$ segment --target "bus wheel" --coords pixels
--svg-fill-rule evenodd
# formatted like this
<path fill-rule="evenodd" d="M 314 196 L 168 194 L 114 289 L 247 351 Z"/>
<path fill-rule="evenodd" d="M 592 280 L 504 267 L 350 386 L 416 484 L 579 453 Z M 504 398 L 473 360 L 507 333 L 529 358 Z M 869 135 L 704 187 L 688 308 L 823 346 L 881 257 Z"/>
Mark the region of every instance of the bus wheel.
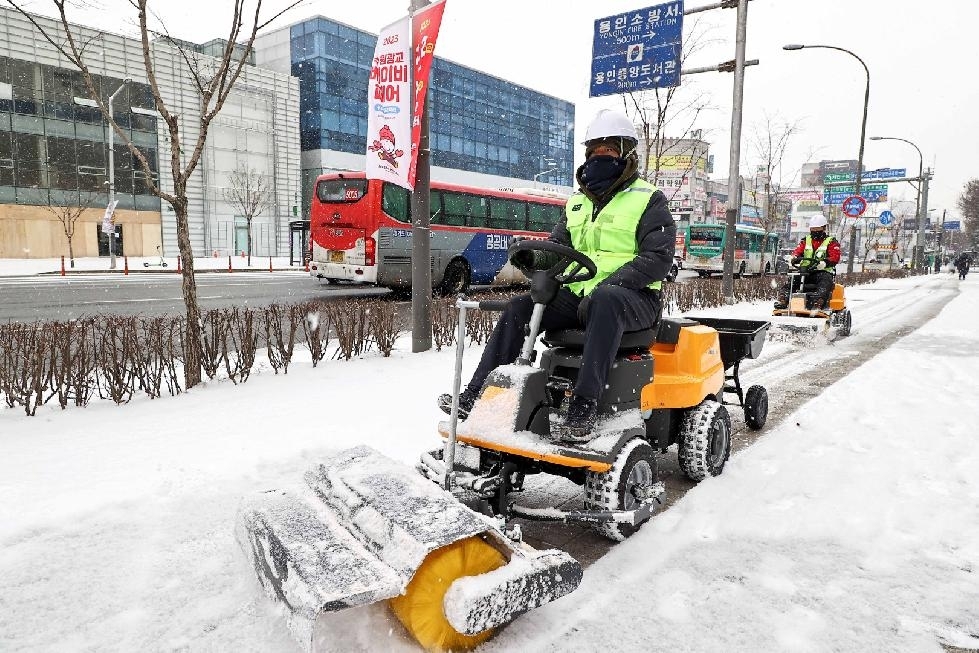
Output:
<path fill-rule="evenodd" d="M 468 265 L 464 259 L 453 259 L 447 266 L 444 273 L 442 282 L 438 288 L 438 293 L 442 296 L 452 296 L 464 293 L 468 290 L 471 280 L 471 273 Z"/>

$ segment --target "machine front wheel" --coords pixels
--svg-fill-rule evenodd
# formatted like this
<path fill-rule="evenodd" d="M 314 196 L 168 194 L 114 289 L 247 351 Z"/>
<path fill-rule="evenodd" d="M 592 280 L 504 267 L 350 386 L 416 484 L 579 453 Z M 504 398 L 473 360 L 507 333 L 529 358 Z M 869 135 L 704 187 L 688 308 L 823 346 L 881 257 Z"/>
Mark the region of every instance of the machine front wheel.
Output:
<path fill-rule="evenodd" d="M 480 536 L 474 536 L 453 543 L 429 553 L 410 581 L 403 595 L 389 599 L 389 604 L 393 612 L 409 633 L 426 651 L 453 651 L 468 650 L 485 642 L 495 633 L 496 629 L 490 629 L 474 635 L 466 635 L 455 630 L 445 617 L 443 604 L 444 596 L 454 581 L 460 578 L 484 574 L 504 566 L 506 562 L 504 555 Z"/>
<path fill-rule="evenodd" d="M 767 420 L 768 409 L 769 405 L 767 389 L 760 385 L 754 385 L 748 388 L 745 394 L 744 407 L 744 416 L 746 425 L 753 430 L 759 430 L 763 428 Z"/>
<path fill-rule="evenodd" d="M 609 471 L 603 473 L 587 472 L 584 493 L 584 506 L 586 510 L 627 511 L 636 509 L 642 501 L 637 495 L 657 482 L 657 469 L 654 449 L 644 440 L 636 438 L 625 444 Z M 621 542 L 639 530 L 642 524 L 636 525 L 613 522 L 606 522 L 598 525 L 599 532 L 610 539 Z"/>
<path fill-rule="evenodd" d="M 708 399 L 686 412 L 683 420 L 678 447 L 678 462 L 681 469 L 687 477 L 694 481 L 700 481 L 709 476 L 716 476 L 720 474 L 730 454 L 732 429 L 729 415 L 725 407 L 714 399 Z"/>

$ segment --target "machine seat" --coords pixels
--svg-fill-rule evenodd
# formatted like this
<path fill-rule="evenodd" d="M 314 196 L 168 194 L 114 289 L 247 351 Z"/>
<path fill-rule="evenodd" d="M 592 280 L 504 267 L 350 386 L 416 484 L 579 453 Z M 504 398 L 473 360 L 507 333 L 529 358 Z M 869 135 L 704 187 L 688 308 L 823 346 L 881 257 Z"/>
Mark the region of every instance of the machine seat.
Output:
<path fill-rule="evenodd" d="M 677 344 L 681 327 L 697 325 L 696 321 L 685 318 L 663 318 L 654 328 L 624 333 L 618 350 L 641 349 L 649 349 L 655 341 L 667 344 Z M 543 335 L 543 341 L 548 347 L 583 348 L 585 340 L 585 332 L 581 329 L 547 330 Z"/>

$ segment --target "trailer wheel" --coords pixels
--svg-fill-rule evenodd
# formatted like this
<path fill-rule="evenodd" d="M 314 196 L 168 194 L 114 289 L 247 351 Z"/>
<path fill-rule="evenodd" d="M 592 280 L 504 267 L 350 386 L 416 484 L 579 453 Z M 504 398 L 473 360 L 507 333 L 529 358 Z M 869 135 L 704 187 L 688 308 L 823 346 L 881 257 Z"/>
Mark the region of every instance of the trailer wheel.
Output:
<path fill-rule="evenodd" d="M 586 510 L 631 510 L 637 507 L 640 502 L 634 493 L 638 488 L 650 486 L 657 482 L 657 469 L 654 449 L 642 438 L 635 438 L 627 443 L 621 450 L 609 471 L 603 473 L 587 472 L 584 489 L 584 506 Z M 606 537 L 615 541 L 622 541 L 637 532 L 642 525 L 607 522 L 596 526 L 599 532 Z"/>
<path fill-rule="evenodd" d="M 767 420 L 768 409 L 769 405 L 768 396 L 766 388 L 760 385 L 754 385 L 748 388 L 745 394 L 744 407 L 744 416 L 746 425 L 753 430 L 759 430 L 763 428 Z"/>
<path fill-rule="evenodd" d="M 437 290 L 440 295 L 445 297 L 458 295 L 466 292 L 471 282 L 471 272 L 468 264 L 462 259 L 453 259 L 446 267 L 442 281 Z"/>
<path fill-rule="evenodd" d="M 849 336 L 851 332 L 852 321 L 852 317 L 850 311 L 846 308 L 843 313 L 841 322 L 842 322 L 839 332 L 840 336 Z"/>
<path fill-rule="evenodd" d="M 709 476 L 716 476 L 720 474 L 730 454 L 731 442 L 731 424 L 729 414 L 723 405 L 712 399 L 707 399 L 697 406 L 686 411 L 681 428 L 681 435 L 678 447 L 678 462 L 681 469 L 688 478 L 698 482 Z"/>
<path fill-rule="evenodd" d="M 481 537 L 473 536 L 453 543 L 429 553 L 407 586 L 403 595 L 391 598 L 388 602 L 393 612 L 409 633 L 427 651 L 455 651 L 471 649 L 486 641 L 495 633 L 496 629 L 490 629 L 474 635 L 465 635 L 455 630 L 448 621 L 444 613 L 443 601 L 446 593 L 453 582 L 459 578 L 484 574 L 504 566 L 506 561 L 500 552 Z"/>

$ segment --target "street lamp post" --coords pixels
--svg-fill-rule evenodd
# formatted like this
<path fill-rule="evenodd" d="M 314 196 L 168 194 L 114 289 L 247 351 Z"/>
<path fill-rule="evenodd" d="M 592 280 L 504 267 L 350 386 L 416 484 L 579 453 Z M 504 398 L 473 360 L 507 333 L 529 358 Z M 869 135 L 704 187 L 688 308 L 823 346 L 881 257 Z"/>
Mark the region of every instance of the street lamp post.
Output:
<path fill-rule="evenodd" d="M 908 144 L 915 148 L 919 155 L 919 173 L 918 177 L 919 183 L 916 201 L 916 217 L 918 225 L 918 235 L 915 246 L 915 252 L 912 258 L 913 265 L 917 268 L 923 264 L 923 232 L 927 214 L 927 206 L 923 206 L 922 202 L 923 198 L 923 192 L 926 192 L 926 182 L 924 178 L 923 159 L 923 155 L 919 147 L 914 143 L 906 139 L 894 137 L 871 136 L 869 140 L 874 141 L 889 140 L 900 141 Z"/>
<path fill-rule="evenodd" d="M 111 119 L 113 112 L 113 104 L 116 97 L 130 82 L 130 78 L 126 78 L 110 96 L 108 102 L 109 119 L 108 123 L 108 162 L 109 192 L 108 205 L 114 209 L 115 194 L 114 175 L 114 131 Z M 116 269 L 116 255 L 113 243 L 115 239 L 114 222 L 112 232 L 108 236 L 108 249 L 110 257 L 110 269 Z M 98 103 L 94 100 L 85 98 L 73 97 L 74 102 L 80 106 L 98 107 Z"/>
<path fill-rule="evenodd" d="M 805 49 L 828 49 L 840 51 L 849 54 L 860 62 L 866 73 L 866 81 L 860 139 L 855 185 L 855 195 L 859 195 L 861 190 L 862 174 L 866 126 L 868 112 L 870 88 L 870 76 L 869 69 L 864 61 L 857 55 L 851 51 L 837 46 L 789 44 L 782 49 L 791 51 Z M 856 235 L 855 226 L 856 218 L 851 228 L 849 248 L 850 252 L 847 264 L 847 274 L 852 273 L 856 254 Z"/>

